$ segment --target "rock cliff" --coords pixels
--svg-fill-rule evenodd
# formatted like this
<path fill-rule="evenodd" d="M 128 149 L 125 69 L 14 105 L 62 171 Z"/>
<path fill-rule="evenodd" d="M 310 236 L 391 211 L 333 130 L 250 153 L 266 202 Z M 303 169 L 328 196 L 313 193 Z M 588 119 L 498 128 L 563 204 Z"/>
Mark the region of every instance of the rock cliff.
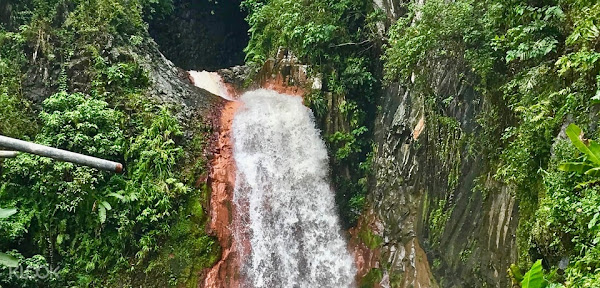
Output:
<path fill-rule="evenodd" d="M 481 97 L 466 80 L 468 72 L 459 62 L 438 63 L 435 79 L 430 79 L 435 91 L 420 91 L 418 87 L 402 87 L 397 84 L 388 85 L 383 89 L 379 104 L 382 108 L 377 116 L 375 136 L 376 150 L 374 179 L 369 196 L 370 211 L 366 213 L 383 228 L 376 232 L 384 239 L 380 248 L 381 257 L 379 265 L 383 272 L 383 285 L 394 287 L 510 287 L 506 269 L 517 260 L 516 233 L 518 221 L 518 206 L 511 188 L 496 182 L 492 179 L 486 155 L 474 149 L 480 128 L 476 122 L 477 114 L 490 101 Z M 402 14 L 400 1 L 392 0 L 375 1 L 374 5 L 384 10 L 390 22 Z M 431 101 L 433 96 L 439 101 Z"/>

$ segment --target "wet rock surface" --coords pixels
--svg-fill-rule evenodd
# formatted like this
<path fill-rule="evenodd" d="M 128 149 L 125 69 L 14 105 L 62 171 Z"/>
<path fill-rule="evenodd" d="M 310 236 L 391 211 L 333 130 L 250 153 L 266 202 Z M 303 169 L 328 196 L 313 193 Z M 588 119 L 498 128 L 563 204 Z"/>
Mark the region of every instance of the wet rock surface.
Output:
<path fill-rule="evenodd" d="M 477 115 L 488 103 L 468 83 L 469 74 L 463 64 L 449 61 L 437 64 L 435 76 L 429 80 L 434 91 L 423 91 L 393 83 L 384 88 L 378 103 L 381 107 L 376 120 L 374 140 L 376 144 L 375 170 L 367 201 L 370 208 L 361 215 L 358 227 L 352 232 L 352 242 L 360 278 L 371 268 L 381 269 L 383 277 L 378 285 L 383 287 L 507 287 L 511 284 L 505 269 L 517 261 L 518 249 L 515 237 L 518 221 L 518 204 L 511 188 L 493 180 L 493 171 L 482 152 L 469 150 L 466 143 L 482 130 L 476 122 Z M 388 19 L 378 27 L 383 36 L 392 21 L 403 15 L 402 2 L 395 0 L 374 0 L 373 5 L 383 10 Z M 382 243 L 373 249 L 355 241 L 359 230 L 365 227 L 382 239 Z M 431 97 L 436 97 L 436 104 L 447 98 L 447 105 L 430 107 Z M 451 129 L 440 118 L 451 119 L 456 126 Z"/>
<path fill-rule="evenodd" d="M 214 71 L 221 68 L 242 64 L 245 56 L 243 50 L 246 46 L 248 41 L 248 25 L 244 20 L 246 16 L 240 9 L 241 0 L 225 1 L 185 0 L 174 0 L 174 12 L 161 19 L 150 19 L 149 32 L 159 45 L 162 52 L 179 67 L 188 70 L 205 70 Z"/>
<path fill-rule="evenodd" d="M 244 91 L 246 87 L 247 82 L 251 77 L 251 68 L 242 64 L 241 66 L 235 66 L 227 68 L 217 70 L 217 72 L 222 78 L 224 82 L 232 86 L 235 90 L 238 95 L 240 91 Z"/>
<path fill-rule="evenodd" d="M 240 287 L 239 266 L 240 268 L 240 254 L 237 250 L 238 245 L 234 242 L 233 236 L 235 224 L 234 221 L 236 212 L 233 206 L 233 201 L 236 169 L 233 154 L 232 132 L 231 127 L 234 115 L 239 106 L 239 102 L 227 102 L 220 113 L 218 137 L 212 154 L 210 178 L 211 189 L 210 204 L 210 221 L 207 228 L 210 234 L 217 237 L 222 250 L 221 258 L 212 268 L 208 270 L 207 275 L 203 283 L 198 287 L 217 288 L 231 288 Z"/>
<path fill-rule="evenodd" d="M 425 279 L 434 279 L 442 287 L 480 287 L 486 283 L 488 287 L 507 287 L 510 283 L 505 270 L 518 259 L 515 235 L 518 222 L 518 210 L 511 189 L 492 180 L 486 156 L 476 151 L 469 151 L 461 140 L 479 131 L 474 119 L 485 101 L 469 86 L 459 78 L 462 68 L 455 63 L 439 63 L 439 72 L 433 82 L 435 98 L 444 99 L 455 96 L 448 106 L 436 109 L 436 113 L 431 113 L 431 107 L 426 107 L 425 93 L 394 84 L 387 87 L 382 98 L 382 110 L 377 119 L 375 138 L 377 145 L 377 156 L 375 160 L 375 183 L 370 196 L 374 211 L 384 227 L 380 234 L 384 241 L 381 248 L 381 265 L 390 273 L 390 287 L 435 287 L 434 281 L 427 285 Z M 440 116 L 454 118 L 458 127 L 454 130 L 450 130 L 440 122 Z M 455 153 L 441 153 L 449 148 Z"/>
<path fill-rule="evenodd" d="M 142 93 L 160 103 L 179 107 L 176 111 L 177 118 L 181 120 L 184 126 L 191 124 L 192 119 L 203 118 L 208 123 L 214 122 L 216 112 L 222 107 L 224 100 L 219 97 L 193 85 L 189 79 L 187 72 L 176 66 L 161 53 L 153 40 L 147 38 L 142 44 L 135 46 L 119 46 L 111 42 L 106 44 L 100 51 L 103 58 L 108 63 L 120 61 L 134 62 L 141 66 L 147 74 L 150 82 L 149 88 Z M 23 81 L 23 94 L 28 100 L 32 101 L 35 107 L 40 108 L 42 102 L 58 90 L 58 85 L 48 85 L 48 83 L 57 83 L 60 76 L 61 67 L 56 63 L 51 62 L 42 57 L 35 58 L 31 55 L 30 65 Z M 92 55 L 81 50 L 66 64 L 67 83 L 69 91 L 89 93 L 91 88 L 93 78 Z M 191 136 L 192 131 L 187 129 L 187 136 Z"/>

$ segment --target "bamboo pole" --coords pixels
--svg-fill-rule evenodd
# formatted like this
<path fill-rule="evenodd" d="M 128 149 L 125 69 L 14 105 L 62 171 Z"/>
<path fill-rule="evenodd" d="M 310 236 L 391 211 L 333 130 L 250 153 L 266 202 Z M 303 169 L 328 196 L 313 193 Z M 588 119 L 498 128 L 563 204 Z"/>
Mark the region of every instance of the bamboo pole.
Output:
<path fill-rule="evenodd" d="M 24 141 L 0 135 L 0 146 L 5 148 L 29 153 L 52 158 L 57 160 L 64 161 L 86 166 L 92 167 L 97 169 L 121 173 L 123 172 L 123 165 L 119 163 L 90 156 L 85 155 L 64 150 Z"/>
<path fill-rule="evenodd" d="M 16 151 L 1 151 L 0 149 L 0 158 L 15 158 L 17 156 L 18 152 Z"/>

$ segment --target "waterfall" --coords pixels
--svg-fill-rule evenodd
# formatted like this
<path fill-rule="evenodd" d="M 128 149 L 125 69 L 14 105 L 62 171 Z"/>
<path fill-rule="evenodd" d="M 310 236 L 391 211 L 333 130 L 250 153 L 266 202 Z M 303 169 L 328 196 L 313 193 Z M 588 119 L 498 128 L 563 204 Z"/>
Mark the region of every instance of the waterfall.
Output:
<path fill-rule="evenodd" d="M 221 77 L 218 73 L 214 72 L 204 71 L 196 71 L 192 70 L 188 72 L 194 85 L 198 87 L 206 90 L 209 92 L 219 96 L 228 100 L 232 100 L 226 87 Z"/>
<path fill-rule="evenodd" d="M 234 234 L 237 244 L 250 247 L 239 247 L 240 251 L 246 251 L 240 270 L 248 285 L 256 288 L 265 287 L 352 287 L 356 271 L 341 230 L 334 203 L 334 194 L 328 182 L 328 158 L 326 148 L 316 128 L 311 111 L 303 105 L 300 97 L 279 94 L 273 91 L 262 89 L 245 93 L 239 100 L 244 103 L 235 114 L 232 126 L 235 164 L 237 168 L 233 201 L 239 216 Z"/>

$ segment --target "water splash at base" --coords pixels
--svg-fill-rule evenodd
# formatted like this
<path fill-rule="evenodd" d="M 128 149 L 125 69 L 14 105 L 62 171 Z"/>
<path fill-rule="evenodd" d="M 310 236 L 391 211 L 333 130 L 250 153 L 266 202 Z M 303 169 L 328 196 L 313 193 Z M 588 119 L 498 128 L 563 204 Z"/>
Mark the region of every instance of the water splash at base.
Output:
<path fill-rule="evenodd" d="M 243 251 L 241 273 L 248 283 L 243 287 L 352 287 L 356 271 L 345 240 L 342 236 L 334 202 L 334 194 L 328 181 L 328 158 L 326 148 L 316 128 L 311 111 L 302 104 L 302 98 L 262 89 L 245 93 L 239 100 L 244 103 L 235 114 L 232 129 L 234 144 L 234 157 L 237 170 L 234 194 L 234 203 L 239 216 L 234 232 L 235 243 L 248 247 L 238 247 L 237 251 Z"/>

